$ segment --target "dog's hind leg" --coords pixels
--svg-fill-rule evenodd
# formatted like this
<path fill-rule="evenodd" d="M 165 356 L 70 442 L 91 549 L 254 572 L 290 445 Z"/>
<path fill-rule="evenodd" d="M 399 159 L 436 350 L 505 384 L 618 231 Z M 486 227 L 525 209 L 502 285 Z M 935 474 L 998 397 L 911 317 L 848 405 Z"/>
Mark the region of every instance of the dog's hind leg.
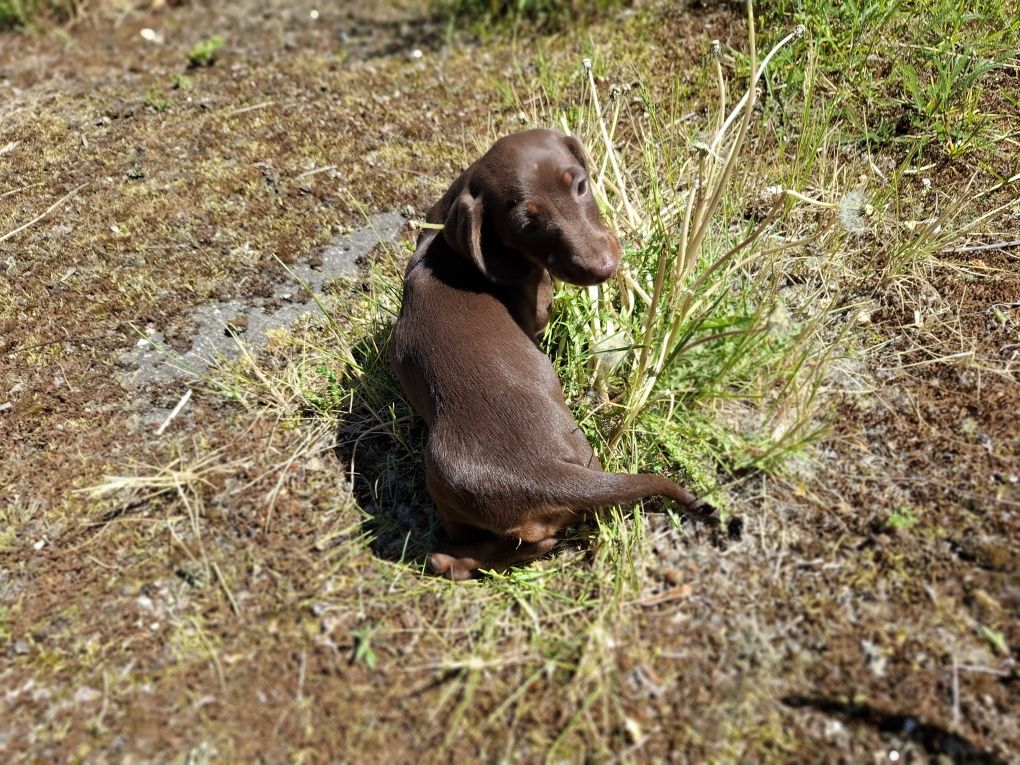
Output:
<path fill-rule="evenodd" d="M 428 560 L 430 568 L 434 573 L 456 580 L 469 579 L 480 569 L 502 569 L 540 557 L 553 549 L 559 540 L 552 537 L 535 542 L 531 542 L 492 535 L 479 541 L 465 544 L 443 544 L 430 554 Z"/>

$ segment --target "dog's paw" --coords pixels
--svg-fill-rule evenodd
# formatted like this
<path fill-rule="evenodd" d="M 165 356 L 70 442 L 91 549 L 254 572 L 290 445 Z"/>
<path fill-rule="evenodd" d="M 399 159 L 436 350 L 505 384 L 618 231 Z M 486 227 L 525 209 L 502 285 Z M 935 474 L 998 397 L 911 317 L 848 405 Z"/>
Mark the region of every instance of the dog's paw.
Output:
<path fill-rule="evenodd" d="M 461 560 L 445 553 L 437 552 L 432 552 L 428 558 L 428 563 L 429 567 L 433 573 L 439 576 L 444 576 L 455 581 L 459 581 L 468 579 L 472 577 L 472 571 L 468 568 L 464 566 Z"/>
<path fill-rule="evenodd" d="M 719 527 L 721 524 L 721 519 L 718 510 L 710 504 L 702 500 L 698 500 L 686 508 L 686 511 L 693 517 L 711 527 Z"/>

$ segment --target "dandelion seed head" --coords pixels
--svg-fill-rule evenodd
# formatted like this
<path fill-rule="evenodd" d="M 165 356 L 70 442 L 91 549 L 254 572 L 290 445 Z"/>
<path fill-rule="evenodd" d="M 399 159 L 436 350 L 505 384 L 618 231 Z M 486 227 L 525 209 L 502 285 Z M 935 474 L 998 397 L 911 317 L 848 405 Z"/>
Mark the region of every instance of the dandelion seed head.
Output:
<path fill-rule="evenodd" d="M 861 235 L 868 233 L 869 229 L 866 219 L 866 208 L 869 206 L 865 194 L 860 190 L 852 190 L 843 197 L 839 204 L 839 216 L 842 227 L 850 233 Z"/>

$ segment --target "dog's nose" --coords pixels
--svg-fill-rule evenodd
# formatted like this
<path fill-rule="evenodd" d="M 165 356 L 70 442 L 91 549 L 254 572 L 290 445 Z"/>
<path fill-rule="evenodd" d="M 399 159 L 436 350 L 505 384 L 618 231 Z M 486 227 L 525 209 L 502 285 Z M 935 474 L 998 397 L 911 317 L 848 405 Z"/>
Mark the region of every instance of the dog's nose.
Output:
<path fill-rule="evenodd" d="M 598 281 L 603 281 L 613 276 L 619 266 L 620 262 L 619 255 L 612 252 L 606 252 L 591 270 L 592 275 L 598 279 Z"/>

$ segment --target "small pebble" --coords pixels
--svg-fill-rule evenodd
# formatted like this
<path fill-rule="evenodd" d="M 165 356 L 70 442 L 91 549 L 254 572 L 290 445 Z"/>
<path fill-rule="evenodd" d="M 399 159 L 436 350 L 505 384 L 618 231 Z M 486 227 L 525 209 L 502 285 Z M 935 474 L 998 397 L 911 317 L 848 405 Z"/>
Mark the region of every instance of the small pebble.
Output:
<path fill-rule="evenodd" d="M 248 325 L 248 317 L 242 314 L 240 314 L 226 322 L 225 334 L 229 336 L 236 336 L 242 334 L 247 331 Z"/>

